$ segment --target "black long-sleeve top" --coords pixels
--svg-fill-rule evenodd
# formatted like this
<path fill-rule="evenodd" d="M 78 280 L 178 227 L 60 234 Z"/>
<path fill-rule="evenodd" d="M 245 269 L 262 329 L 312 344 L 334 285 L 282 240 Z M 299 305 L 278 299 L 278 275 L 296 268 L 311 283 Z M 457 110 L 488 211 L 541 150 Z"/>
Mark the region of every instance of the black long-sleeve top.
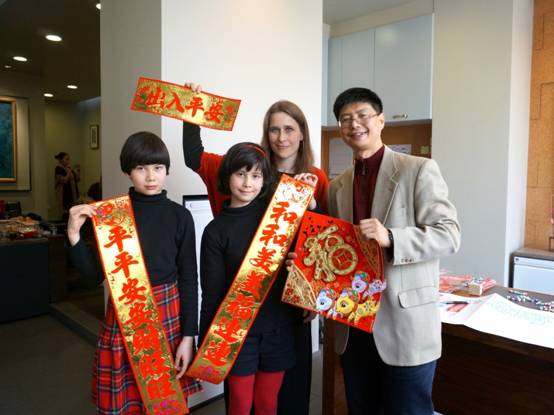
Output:
<path fill-rule="evenodd" d="M 202 341 L 218 309 L 233 281 L 263 216 L 267 206 L 267 201 L 256 199 L 246 206 L 238 208 L 230 208 L 228 203 L 224 204 L 221 214 L 208 224 L 203 233 L 201 249 L 201 273 L 202 303 L 200 317 L 200 341 Z M 288 324 L 294 324 L 296 318 L 300 318 L 301 310 L 281 302 L 281 296 L 286 279 L 287 269 L 283 266 L 259 311 L 257 316 L 248 334 L 257 334 L 267 332 Z"/>
<path fill-rule="evenodd" d="M 182 336 L 192 336 L 198 333 L 197 317 L 198 309 L 198 295 L 197 268 L 194 225 L 191 213 L 184 207 L 168 199 L 165 190 L 160 194 L 151 196 L 140 194 L 130 187 L 129 194 L 131 200 L 140 242 L 150 281 L 153 286 L 177 281 L 181 307 L 180 315 L 181 331 Z M 86 247 L 81 237 L 77 244 L 69 249 L 71 261 L 86 279 L 96 279 L 100 270 L 99 265 Z"/>
<path fill-rule="evenodd" d="M 186 166 L 195 171 L 200 170 L 202 155 L 204 153 L 204 149 L 200 134 L 200 127 L 196 125 L 187 122 L 183 122 L 183 126 L 182 143 L 185 162 Z"/>

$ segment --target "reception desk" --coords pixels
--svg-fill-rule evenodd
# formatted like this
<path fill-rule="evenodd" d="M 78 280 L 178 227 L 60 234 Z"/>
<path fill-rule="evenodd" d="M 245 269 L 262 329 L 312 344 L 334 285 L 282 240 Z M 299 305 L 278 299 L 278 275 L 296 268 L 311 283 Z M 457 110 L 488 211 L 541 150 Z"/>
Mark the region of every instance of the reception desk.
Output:
<path fill-rule="evenodd" d="M 0 298 L 0 322 L 6 322 L 47 313 L 49 309 L 48 274 L 48 239 L 44 238 L 31 239 L 16 241 L 0 242 L 0 279 L 1 283 Z"/>
<path fill-rule="evenodd" d="M 489 414 L 494 413 L 511 414 L 554 414 L 554 349 L 537 346 L 477 331 L 462 325 L 443 324 L 443 354 L 438 363 L 433 396 L 436 409 L 446 415 L 457 414 Z M 534 297 L 539 297 L 544 301 L 554 300 L 553 296 L 529 293 Z M 508 288 L 496 287 L 491 290 L 505 296 Z M 520 304 L 532 307 L 528 302 Z"/>
<path fill-rule="evenodd" d="M 437 411 L 446 415 L 467 414 L 497 414 L 524 415 L 554 414 L 554 349 L 536 346 L 481 332 L 459 325 L 443 324 L 442 336 L 443 344 L 443 353 L 438 362 L 433 391 L 433 398 Z M 333 333 L 329 324 L 325 330 L 323 393 L 323 415 L 346 415 L 347 411 L 341 370 L 338 356 L 334 352 L 332 346 Z M 492 291 L 505 295 L 508 289 L 496 286 Z M 554 300 L 554 296 L 538 295 L 543 300 Z"/>

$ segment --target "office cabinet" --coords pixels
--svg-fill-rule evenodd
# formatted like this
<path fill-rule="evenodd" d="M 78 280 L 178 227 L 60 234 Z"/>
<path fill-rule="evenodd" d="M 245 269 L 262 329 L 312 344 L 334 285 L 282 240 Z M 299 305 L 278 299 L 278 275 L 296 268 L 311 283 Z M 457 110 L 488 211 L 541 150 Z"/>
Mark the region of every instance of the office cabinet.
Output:
<path fill-rule="evenodd" d="M 329 104 L 328 121 L 328 125 L 337 125 L 336 119 L 333 113 L 332 108 L 335 100 L 339 93 L 348 88 L 355 87 L 362 87 L 373 89 L 373 60 L 374 30 L 370 29 L 362 32 L 358 32 L 344 36 L 332 38 L 329 45 L 329 90 L 328 100 Z"/>
<path fill-rule="evenodd" d="M 2 288 L 0 292 L 0 323 L 21 319 L 48 313 L 49 309 L 48 274 L 48 240 L 44 238 L 16 241 L 0 242 L 0 256 Z"/>
<path fill-rule="evenodd" d="M 394 121 L 431 119 L 432 45 L 433 21 L 432 16 L 421 16 L 416 18 L 376 28 L 375 37 L 375 67 L 374 71 L 376 91 L 380 96 L 385 106 L 386 121 Z"/>
<path fill-rule="evenodd" d="M 384 102 L 386 121 L 407 121 L 427 119 L 431 118 L 432 47 L 433 41 L 433 16 L 427 15 L 343 36 L 336 37 L 329 39 L 328 64 L 328 114 L 327 125 L 332 126 L 337 124 L 332 109 L 335 100 L 338 94 L 348 88 L 357 86 L 371 89 L 378 93 Z"/>
<path fill-rule="evenodd" d="M 328 98 L 327 121 L 326 125 L 332 126 L 337 124 L 336 120 L 333 113 L 333 105 L 337 96 L 342 90 L 342 38 L 340 37 L 329 39 L 328 60 Z"/>
<path fill-rule="evenodd" d="M 544 293 L 554 295 L 554 252 L 546 251 L 535 249 L 524 248 L 516 251 L 511 255 L 510 271 L 510 287 L 522 290 L 526 290 Z"/>

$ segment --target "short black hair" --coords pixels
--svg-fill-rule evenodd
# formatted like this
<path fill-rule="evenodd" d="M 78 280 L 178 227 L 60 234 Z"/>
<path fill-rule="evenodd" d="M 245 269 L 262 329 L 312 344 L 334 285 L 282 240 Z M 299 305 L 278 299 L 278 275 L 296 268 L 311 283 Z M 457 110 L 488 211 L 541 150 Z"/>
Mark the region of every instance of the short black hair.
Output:
<path fill-rule="evenodd" d="M 162 140 L 156 135 L 150 132 L 142 131 L 133 134 L 128 137 L 121 150 L 120 157 L 120 162 L 121 170 L 125 173 L 130 174 L 132 170 L 139 165 L 162 164 L 166 167 L 167 174 L 169 174 L 170 160 L 168 149 Z"/>
<path fill-rule="evenodd" d="M 383 112 L 383 105 L 381 100 L 377 94 L 369 89 L 359 87 L 355 87 L 346 90 L 337 96 L 333 106 L 333 112 L 338 122 L 340 113 L 344 106 L 358 102 L 364 102 L 370 104 L 377 113 L 379 114 Z"/>
<path fill-rule="evenodd" d="M 231 175 L 244 167 L 249 171 L 256 166 L 259 168 L 263 175 L 263 187 L 258 197 L 265 197 L 275 184 L 276 175 L 273 167 L 266 152 L 260 145 L 249 142 L 243 142 L 234 145 L 228 150 L 223 159 L 218 172 L 218 190 L 222 193 L 227 195 L 231 194 L 229 183 Z"/>
<path fill-rule="evenodd" d="M 64 152 L 59 152 L 58 154 L 53 157 L 58 160 L 62 160 L 64 157 L 68 155 L 68 153 Z"/>

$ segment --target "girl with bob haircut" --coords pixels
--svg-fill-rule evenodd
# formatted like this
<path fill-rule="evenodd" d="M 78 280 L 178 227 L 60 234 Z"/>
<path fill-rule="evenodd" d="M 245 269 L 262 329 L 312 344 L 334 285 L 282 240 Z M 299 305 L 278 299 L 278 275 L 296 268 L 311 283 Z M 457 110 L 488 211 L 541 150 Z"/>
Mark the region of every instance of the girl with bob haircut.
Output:
<path fill-rule="evenodd" d="M 130 178 L 133 186 L 128 188 L 140 242 L 154 297 L 167 339 L 174 357 L 178 376 L 185 397 L 201 390 L 200 383 L 183 375 L 192 358 L 194 337 L 198 332 L 197 315 L 198 306 L 197 271 L 194 225 L 191 213 L 184 207 L 168 199 L 163 186 L 169 170 L 170 160 L 166 146 L 160 138 L 149 132 L 138 132 L 128 138 L 122 148 L 120 155 L 121 170 Z M 109 301 L 97 344 L 93 366 L 92 399 L 98 414 L 146 414 L 129 361 L 112 302 Z M 80 231 L 86 220 L 96 214 L 96 207 L 84 204 L 70 208 L 67 234 L 71 246 L 69 250 L 70 259 L 85 279 L 98 281 L 99 274 L 103 278 L 101 267 L 84 244 Z"/>
<path fill-rule="evenodd" d="M 291 175 L 308 174 L 317 176 L 315 196 L 320 212 L 327 213 L 327 198 L 328 178 L 324 172 L 313 165 L 313 153 L 311 145 L 308 124 L 302 110 L 295 104 L 289 101 L 278 101 L 271 105 L 264 116 L 261 145 L 269 155 L 270 162 L 278 173 Z M 296 311 L 295 336 L 296 365 L 287 371 L 279 396 L 278 414 L 283 415 L 295 414 L 308 415 L 311 390 L 312 350 L 310 325 L 300 309 Z M 205 151 L 198 126 L 183 122 L 183 150 L 186 165 L 200 176 L 206 186 L 209 200 L 214 218 L 220 213 L 223 203 L 230 196 L 218 190 L 217 175 L 223 156 Z M 202 90 L 200 85 L 191 83 L 184 84 L 198 94 Z"/>
<path fill-rule="evenodd" d="M 218 174 L 218 190 L 231 197 L 223 205 L 220 214 L 207 225 L 203 234 L 201 246 L 201 277 L 202 299 L 200 318 L 200 343 L 204 339 L 211 323 L 233 281 L 265 212 L 274 189 L 275 176 L 268 157 L 261 146 L 251 143 L 240 143 L 231 147 L 223 159 Z M 280 301 L 281 295 L 286 278 L 286 269 L 282 268 L 275 280 L 253 323 L 227 379 L 228 387 L 228 415 L 249 415 L 253 406 L 256 414 L 268 415 L 277 414 L 278 395 L 286 369 L 294 367 L 296 360 L 294 330 L 295 319 L 294 308 Z M 309 182 L 310 178 L 302 176 L 302 180 Z M 314 200 L 311 207 L 315 207 Z"/>
<path fill-rule="evenodd" d="M 218 172 L 218 190 L 224 194 L 233 197 L 230 185 L 230 179 L 234 172 L 240 171 L 244 167 L 248 171 L 253 169 L 258 170 L 263 178 L 263 185 L 258 196 L 260 199 L 266 197 L 274 188 L 276 177 L 275 172 L 268 159 L 264 150 L 258 145 L 251 143 L 240 143 L 230 148 L 223 159 Z"/>
<path fill-rule="evenodd" d="M 130 136 L 123 145 L 120 155 L 120 165 L 122 172 L 130 175 L 132 170 L 139 165 L 164 165 L 167 175 L 169 175 L 170 159 L 168 150 L 164 142 L 155 134 L 148 132 L 139 132 Z"/>

